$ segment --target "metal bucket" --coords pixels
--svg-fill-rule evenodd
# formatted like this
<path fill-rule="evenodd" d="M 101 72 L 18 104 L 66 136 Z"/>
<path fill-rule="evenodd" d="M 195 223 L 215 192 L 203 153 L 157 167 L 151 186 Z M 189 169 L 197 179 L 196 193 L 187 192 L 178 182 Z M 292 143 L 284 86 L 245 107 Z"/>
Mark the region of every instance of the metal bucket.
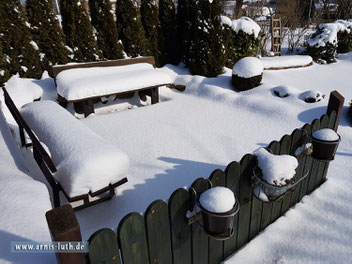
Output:
<path fill-rule="evenodd" d="M 333 160 L 336 153 L 337 148 L 341 140 L 340 134 L 338 140 L 332 141 L 328 141 L 322 140 L 315 138 L 312 135 L 312 143 L 313 151 L 311 155 L 314 158 L 320 160 Z"/>

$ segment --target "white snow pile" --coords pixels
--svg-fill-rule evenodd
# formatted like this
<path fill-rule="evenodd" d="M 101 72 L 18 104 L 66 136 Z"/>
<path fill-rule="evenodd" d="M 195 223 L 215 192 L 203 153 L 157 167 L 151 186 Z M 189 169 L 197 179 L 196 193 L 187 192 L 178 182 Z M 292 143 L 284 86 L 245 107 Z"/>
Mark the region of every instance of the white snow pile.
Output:
<path fill-rule="evenodd" d="M 314 132 L 313 131 L 312 137 L 319 140 L 326 141 L 335 141 L 339 140 L 339 136 L 334 130 L 327 128 L 323 129 L 321 129 Z"/>
<path fill-rule="evenodd" d="M 288 56 L 282 56 L 268 57 L 264 57 L 260 58 L 261 61 L 265 70 L 272 69 L 290 68 L 307 66 L 312 64 L 313 60 L 311 56 L 307 55 L 292 55 Z"/>
<path fill-rule="evenodd" d="M 259 25 L 249 17 L 242 17 L 240 18 L 232 21 L 232 28 L 237 34 L 240 30 L 250 35 L 255 34 L 253 35 L 257 38 L 261 29 Z"/>
<path fill-rule="evenodd" d="M 244 78 L 251 78 L 255 76 L 261 75 L 263 72 L 263 66 L 261 62 L 258 58 L 252 57 L 245 57 L 238 61 L 234 66 L 232 74 Z"/>
<path fill-rule="evenodd" d="M 154 68 L 152 64 L 145 63 L 122 66 L 100 67 L 82 68 L 76 68 L 62 71 L 58 74 L 56 79 L 57 83 L 57 93 L 68 100 L 77 100 L 79 99 L 106 95 L 154 86 L 158 85 L 172 83 L 169 75 Z"/>
<path fill-rule="evenodd" d="M 273 90 L 274 94 L 281 98 L 288 97 L 288 96 L 296 94 L 299 90 L 297 88 L 287 85 L 280 85 L 273 88 Z"/>
<path fill-rule="evenodd" d="M 44 144 L 49 148 L 52 158 L 57 170 L 54 176 L 56 180 L 60 183 L 69 196 L 72 197 L 88 193 L 89 191 L 93 192 L 105 187 L 111 183 L 115 183 L 125 177 L 129 166 L 129 160 L 127 155 L 114 146 L 105 141 L 82 123 L 73 117 L 70 113 L 53 101 L 38 101 L 26 105 L 22 107 L 21 112 L 30 127 Z"/>
<path fill-rule="evenodd" d="M 6 122 L 0 106 L 0 179 L 1 184 L 0 193 L 1 208 L 0 219 L 0 232 L 1 236 L 0 243 L 0 263 L 55 263 L 55 254 L 41 254 L 40 261 L 37 254 L 17 254 L 10 251 L 10 242 L 28 241 L 26 242 L 43 241 L 51 241 L 50 235 L 45 218 L 45 213 L 52 208 L 47 187 L 42 183 L 35 180 L 27 174 L 28 170 L 26 166 L 23 158 Z"/>
<path fill-rule="evenodd" d="M 202 207 L 208 211 L 215 213 L 224 213 L 230 211 L 233 207 L 235 203 L 235 197 L 233 192 L 228 188 L 219 186 L 220 187 L 215 187 L 211 188 L 204 192 L 200 195 L 199 201 Z"/>
<path fill-rule="evenodd" d="M 241 31 L 250 35 L 255 34 L 253 35 L 257 38 L 261 29 L 260 27 L 255 21 L 248 17 L 242 17 L 236 20 L 232 20 L 226 16 L 221 16 L 221 23 L 230 27 L 237 33 Z"/>
<path fill-rule="evenodd" d="M 324 99 L 326 95 L 321 92 L 316 90 L 310 90 L 305 92 L 304 92 L 300 94 L 299 98 L 304 101 L 308 103 L 313 103 L 318 102 Z"/>
<path fill-rule="evenodd" d="M 287 180 L 292 179 L 295 175 L 295 170 L 298 166 L 298 162 L 296 158 L 290 155 L 276 155 L 269 153 L 265 148 L 260 148 L 253 152 L 256 157 L 257 155 L 258 165 L 262 172 L 262 179 L 266 181 L 267 183 L 278 186 L 283 186 L 287 184 Z"/>
<path fill-rule="evenodd" d="M 352 29 L 352 21 L 341 20 L 337 20 L 336 22 L 330 23 L 320 24 L 319 28 L 322 32 L 316 36 L 311 38 L 307 40 L 308 45 L 310 46 L 321 47 L 325 47 L 327 43 L 329 43 L 335 45 L 337 44 L 337 33 L 341 32 L 345 32 L 350 33 Z"/>
<path fill-rule="evenodd" d="M 232 27 L 232 22 L 230 18 L 226 16 L 221 15 L 220 17 L 221 19 L 221 23 L 224 25 L 228 25 L 226 26 Z"/>

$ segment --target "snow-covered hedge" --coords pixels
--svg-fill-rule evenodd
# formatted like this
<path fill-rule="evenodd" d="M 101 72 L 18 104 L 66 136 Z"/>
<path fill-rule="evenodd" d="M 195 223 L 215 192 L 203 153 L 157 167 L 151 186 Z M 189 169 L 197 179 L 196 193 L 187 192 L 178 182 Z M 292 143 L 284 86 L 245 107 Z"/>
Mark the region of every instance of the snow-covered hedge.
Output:
<path fill-rule="evenodd" d="M 261 28 L 256 22 L 251 19 L 247 17 L 242 17 L 239 19 L 231 21 L 227 16 L 221 16 L 221 21 L 224 29 L 223 36 L 227 59 L 226 66 L 232 68 L 235 63 L 241 59 L 245 57 L 254 56 L 257 54 L 259 48 L 261 35 L 260 32 Z"/>
<path fill-rule="evenodd" d="M 337 51 L 342 52 L 346 52 L 352 49 L 352 21 L 338 20 L 332 23 L 320 24 L 317 30 L 307 41 L 307 53 L 312 56 L 314 60 L 318 62 L 329 63 L 335 62 L 336 60 Z"/>
<path fill-rule="evenodd" d="M 243 91 L 251 89 L 260 85 L 262 78 L 263 70 L 263 66 L 260 60 L 254 57 L 247 57 L 243 58 L 236 63 L 233 69 L 232 76 L 232 84 L 234 88 L 238 90 Z"/>

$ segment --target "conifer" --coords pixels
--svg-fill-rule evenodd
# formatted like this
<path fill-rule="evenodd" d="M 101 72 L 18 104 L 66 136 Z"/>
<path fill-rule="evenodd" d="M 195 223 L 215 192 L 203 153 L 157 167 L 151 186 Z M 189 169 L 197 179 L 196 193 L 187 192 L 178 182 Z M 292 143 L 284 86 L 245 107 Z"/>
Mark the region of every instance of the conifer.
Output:
<path fill-rule="evenodd" d="M 6 62 L 6 58 L 3 53 L 2 50 L 2 45 L 0 45 L 0 86 L 2 86 L 9 78 L 8 63 Z M 2 39 L 0 37 L 0 39 L 2 43 Z"/>
<path fill-rule="evenodd" d="M 97 37 L 97 43 L 99 48 L 102 52 L 103 57 L 110 60 L 123 58 L 123 48 L 121 43 L 119 42 L 117 28 L 113 16 L 111 12 L 112 8 L 110 0 L 89 0 L 89 6 L 91 18 L 92 26 L 96 29 Z"/>
<path fill-rule="evenodd" d="M 119 0 L 116 4 L 116 20 L 118 32 L 120 38 L 124 46 L 124 50 L 128 56 L 132 57 L 136 57 L 140 55 L 147 55 L 146 43 L 145 32 L 142 25 L 140 14 L 140 10 L 136 0 Z"/>
<path fill-rule="evenodd" d="M 202 75 L 209 77 L 215 77 L 222 73 L 226 60 L 225 53 L 225 49 L 222 42 L 222 28 L 220 20 L 221 8 L 221 2 L 217 0 L 211 1 L 190 1 L 190 7 L 191 27 L 192 37 L 190 43 L 189 57 L 187 61 L 187 65 L 190 69 L 192 74 Z"/>
<path fill-rule="evenodd" d="M 93 28 L 90 22 L 89 16 L 83 5 L 84 0 L 60 0 L 60 8 L 62 19 L 62 27 L 64 32 L 66 36 L 66 41 L 67 45 L 73 50 L 74 55 L 73 60 L 79 62 L 85 62 L 97 60 L 99 59 L 100 52 L 97 46 L 96 40 L 93 33 Z"/>
<path fill-rule="evenodd" d="M 164 58 L 163 61 L 176 65 L 181 61 L 181 48 L 178 41 L 177 24 L 175 6 L 172 0 L 159 0 L 159 18 L 161 26 L 162 32 L 162 36 L 163 50 L 161 51 Z"/>
<path fill-rule="evenodd" d="M 39 56 L 39 51 L 37 45 L 32 39 L 29 29 L 29 25 L 27 21 L 21 4 L 19 0 L 0 0 L 0 33 L 2 48 L 2 53 L 5 58 L 5 62 L 8 66 L 9 76 L 19 73 L 21 77 L 32 78 L 40 78 L 42 73 Z"/>
<path fill-rule="evenodd" d="M 158 13 L 158 6 L 155 0 L 141 0 L 141 7 L 140 9 L 142 22 L 145 32 L 147 43 L 147 50 L 148 55 L 154 56 L 155 60 L 157 66 L 162 66 L 163 64 L 160 57 L 161 55 L 159 48 L 161 45 L 161 28 Z"/>
<path fill-rule="evenodd" d="M 189 57 L 188 54 L 190 42 L 191 34 L 192 34 L 191 29 L 191 24 L 189 12 L 189 4 L 190 0 L 178 0 L 177 11 L 176 16 L 177 24 L 178 46 L 180 50 L 180 57 L 181 61 L 183 61 L 187 64 L 185 60 Z"/>
<path fill-rule="evenodd" d="M 65 37 L 54 10 L 53 2 L 50 0 L 26 0 L 26 12 L 28 20 L 31 26 L 30 29 L 33 39 L 40 49 L 43 68 L 48 71 L 51 76 L 52 74 L 51 65 L 64 64 L 69 61 L 69 52 L 65 46 Z"/>

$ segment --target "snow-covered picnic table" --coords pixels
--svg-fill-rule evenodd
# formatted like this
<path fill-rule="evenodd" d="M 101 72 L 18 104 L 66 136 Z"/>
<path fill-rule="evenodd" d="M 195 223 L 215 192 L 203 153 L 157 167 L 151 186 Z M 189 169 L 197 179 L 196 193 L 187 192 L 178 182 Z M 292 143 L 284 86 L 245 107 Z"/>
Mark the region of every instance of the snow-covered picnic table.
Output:
<path fill-rule="evenodd" d="M 154 104 L 159 101 L 159 87 L 172 84 L 172 80 L 168 74 L 155 68 L 154 69 L 155 62 L 153 57 L 143 57 L 139 58 L 111 61 L 105 61 L 89 63 L 72 64 L 55 66 L 53 68 L 56 80 L 57 90 L 59 100 L 63 105 L 69 102 L 73 102 L 76 112 L 85 114 L 86 116 L 94 112 L 94 101 L 98 101 L 103 97 L 108 97 L 114 95 L 123 97 L 132 92 L 139 92 L 141 98 L 147 95 L 151 95 L 151 103 Z"/>

